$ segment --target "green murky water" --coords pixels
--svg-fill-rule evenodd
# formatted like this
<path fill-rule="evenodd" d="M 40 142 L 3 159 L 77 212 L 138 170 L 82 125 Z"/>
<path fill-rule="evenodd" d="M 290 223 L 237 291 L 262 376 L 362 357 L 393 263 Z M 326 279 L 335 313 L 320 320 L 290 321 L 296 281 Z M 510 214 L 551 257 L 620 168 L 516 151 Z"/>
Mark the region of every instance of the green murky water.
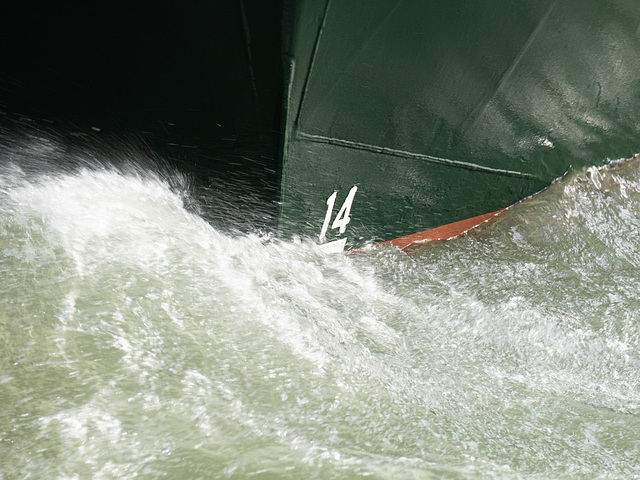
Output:
<path fill-rule="evenodd" d="M 268 241 L 256 235 L 234 236 L 218 231 L 187 208 L 179 179 L 99 167 L 64 173 L 30 174 L 6 161 L 0 179 L 0 479 L 323 478 L 429 479 L 434 478 L 640 478 L 640 170 L 636 161 L 616 169 L 580 171 L 469 236 L 435 246 L 410 257 L 394 249 L 376 249 L 357 255 L 325 255 L 311 242 Z"/>

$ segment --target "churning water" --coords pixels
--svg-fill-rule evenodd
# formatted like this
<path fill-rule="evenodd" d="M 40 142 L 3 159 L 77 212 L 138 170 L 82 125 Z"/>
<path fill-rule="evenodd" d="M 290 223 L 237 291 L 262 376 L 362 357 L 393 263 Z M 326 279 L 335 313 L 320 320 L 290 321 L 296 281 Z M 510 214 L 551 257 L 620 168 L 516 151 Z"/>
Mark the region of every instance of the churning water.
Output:
<path fill-rule="evenodd" d="M 350 255 L 324 255 L 312 242 L 269 240 L 256 235 L 231 235 L 216 229 L 188 208 L 189 192 L 179 178 L 140 170 L 99 166 L 37 173 L 3 158 L 0 189 L 0 479 L 169 478 L 369 478 L 388 479 L 457 478 L 640 478 L 640 172 L 637 160 L 622 163 L 616 168 L 579 171 L 464 238 L 432 246 L 413 256 L 386 247 Z"/>

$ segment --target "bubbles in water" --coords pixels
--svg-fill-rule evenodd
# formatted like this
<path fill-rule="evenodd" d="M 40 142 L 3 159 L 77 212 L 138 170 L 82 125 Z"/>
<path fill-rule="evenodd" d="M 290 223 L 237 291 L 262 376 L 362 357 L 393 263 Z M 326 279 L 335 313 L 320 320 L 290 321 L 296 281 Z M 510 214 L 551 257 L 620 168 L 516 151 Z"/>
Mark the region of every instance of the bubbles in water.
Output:
<path fill-rule="evenodd" d="M 411 257 L 390 247 L 352 255 L 326 255 L 311 241 L 284 242 L 255 235 L 229 235 L 206 222 L 189 207 L 189 182 L 141 170 L 95 166 L 37 175 L 5 164 L 0 181 L 0 274 L 0 400 L 6 407 L 0 414 L 0 445 L 5 475 L 62 478 L 106 477 L 237 478 L 252 476 L 282 478 L 419 478 L 636 477 L 640 376 L 636 226 L 640 211 L 637 162 L 614 169 L 577 172 L 466 237 L 435 245 Z"/>

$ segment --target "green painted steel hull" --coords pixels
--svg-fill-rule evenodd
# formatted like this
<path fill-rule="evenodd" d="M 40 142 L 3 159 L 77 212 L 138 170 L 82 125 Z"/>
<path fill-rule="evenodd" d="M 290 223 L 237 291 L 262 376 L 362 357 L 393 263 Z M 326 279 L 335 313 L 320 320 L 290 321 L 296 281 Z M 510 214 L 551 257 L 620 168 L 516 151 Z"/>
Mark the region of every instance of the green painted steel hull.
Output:
<path fill-rule="evenodd" d="M 327 218 L 325 241 L 346 237 L 348 246 L 390 239 L 504 208 L 538 191 L 569 170 L 635 154 L 640 148 L 640 1 L 515 1 L 336 0 L 320 1 L 297 0 L 286 9 L 285 24 L 286 61 L 281 189 L 280 234 L 318 237 Z M 349 211 L 338 212 L 352 186 L 358 187 Z M 346 228 L 331 228 L 336 217 L 344 219 L 346 212 L 350 220 Z M 329 213 L 327 201 L 334 192 L 338 192 Z"/>
<path fill-rule="evenodd" d="M 244 231 L 277 229 L 282 237 L 301 236 L 326 240 L 348 238 L 348 246 L 387 240 L 504 208 L 540 190 L 572 168 L 629 157 L 640 151 L 640 0 L 292 0 L 220 0 L 151 4 L 92 4 L 78 9 L 74 2 L 44 2 L 39 6 L 15 2 L 0 15 L 0 43 L 7 48 L 0 69 L 0 145 L 10 145 L 27 125 L 37 136 L 49 130 L 75 144 L 112 145 L 112 139 L 132 136 L 194 179 L 196 197 L 204 199 L 206 218 L 218 227 Z M 232 213 L 220 207 L 217 198 L 228 198 Z M 346 198 L 358 186 L 350 204 Z"/>

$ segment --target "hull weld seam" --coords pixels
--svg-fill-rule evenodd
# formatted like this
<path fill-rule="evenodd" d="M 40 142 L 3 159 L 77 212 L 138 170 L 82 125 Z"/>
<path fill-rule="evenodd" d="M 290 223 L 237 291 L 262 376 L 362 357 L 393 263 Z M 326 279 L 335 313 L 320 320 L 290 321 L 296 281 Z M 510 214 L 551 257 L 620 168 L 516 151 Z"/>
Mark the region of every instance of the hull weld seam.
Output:
<path fill-rule="evenodd" d="M 347 148 L 366 151 L 386 155 L 426 161 L 433 163 L 460 168 L 505 176 L 514 177 L 543 182 L 543 180 L 532 174 L 516 171 L 488 167 L 458 160 L 449 159 L 430 155 L 411 152 L 396 149 L 335 138 L 309 134 L 297 131 L 296 139 L 300 140 L 304 140 L 316 143 L 322 143 L 341 146 Z"/>

